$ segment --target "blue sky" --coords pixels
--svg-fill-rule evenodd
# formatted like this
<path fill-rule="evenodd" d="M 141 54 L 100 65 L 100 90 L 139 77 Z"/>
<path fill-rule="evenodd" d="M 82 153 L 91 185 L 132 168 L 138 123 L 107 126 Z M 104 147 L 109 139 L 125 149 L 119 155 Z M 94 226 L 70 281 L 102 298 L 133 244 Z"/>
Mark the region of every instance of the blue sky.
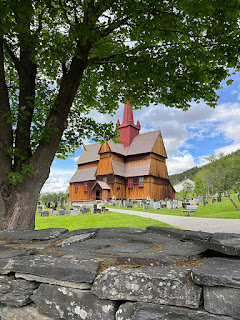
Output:
<path fill-rule="evenodd" d="M 159 105 L 157 106 L 143 107 L 139 110 L 134 110 L 134 117 L 135 123 L 139 120 L 141 125 L 141 129 L 140 133 L 142 133 L 160 128 L 168 156 L 167 165 L 169 174 L 180 173 L 195 166 L 200 166 L 206 163 L 205 157 L 214 153 L 224 152 L 226 154 L 240 149 L 240 74 L 238 73 L 230 78 L 235 80 L 229 87 L 223 82 L 222 89 L 217 92 L 220 97 L 216 108 L 210 108 L 203 103 L 197 104 L 192 102 L 192 106 L 187 112 Z M 77 168 L 76 162 L 82 151 L 82 147 L 76 150 L 74 157 L 70 157 L 66 160 L 61 160 L 55 159 L 52 165 L 50 175 L 41 192 L 53 192 L 64 191 L 67 189 L 69 180 Z M 123 104 L 121 104 L 114 117 L 102 115 L 92 110 L 91 116 L 101 122 L 107 122 L 112 121 L 116 123 L 118 115 L 122 123 L 123 109 Z M 91 141 L 85 141 L 86 144 Z"/>

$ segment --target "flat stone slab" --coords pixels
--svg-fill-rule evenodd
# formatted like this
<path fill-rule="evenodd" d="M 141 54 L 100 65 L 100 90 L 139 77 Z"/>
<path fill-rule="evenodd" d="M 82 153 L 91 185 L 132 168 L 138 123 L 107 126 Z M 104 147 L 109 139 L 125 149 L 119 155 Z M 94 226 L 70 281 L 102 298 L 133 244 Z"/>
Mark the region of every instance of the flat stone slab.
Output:
<path fill-rule="evenodd" d="M 154 232 L 165 236 L 170 237 L 176 238 L 180 240 L 193 240 L 210 241 L 211 237 L 212 237 L 212 233 L 203 232 L 199 231 L 185 230 L 181 230 L 177 229 L 160 227 L 151 226 L 146 228 L 146 232 Z"/>
<path fill-rule="evenodd" d="M 5 259 L 23 256 L 31 254 L 29 252 L 29 250 L 24 250 L 24 249 L 22 250 L 14 250 L 4 251 L 0 251 L 0 259 Z"/>
<path fill-rule="evenodd" d="M 55 320 L 54 318 L 40 314 L 36 308 L 28 305 L 29 306 L 24 306 L 20 308 L 16 308 L 8 306 L 2 308 L 2 311 L 0 307 L 0 310 L 1 320 L 48 320 Z"/>
<path fill-rule="evenodd" d="M 101 249 L 101 251 L 109 252 L 122 253 L 134 253 L 139 252 L 143 250 L 149 249 L 149 248 L 153 247 L 153 244 L 135 243 L 129 243 L 125 244 L 113 246 L 109 248 Z"/>
<path fill-rule="evenodd" d="M 90 292 L 92 291 L 84 291 L 76 289 L 67 288 L 45 284 L 41 284 L 39 288 L 32 294 L 32 299 L 36 304 L 40 313 L 46 314 L 58 319 L 72 320 L 76 320 L 80 319 L 85 320 L 115 320 L 115 313 L 117 310 L 117 303 L 112 301 L 99 299 Z"/>
<path fill-rule="evenodd" d="M 27 304 L 31 302 L 30 296 L 31 296 L 33 292 L 38 286 L 39 285 L 34 282 L 32 282 L 21 279 L 16 279 L 12 276 L 0 276 L 0 303 L 11 306 L 22 306 Z"/>
<path fill-rule="evenodd" d="M 188 307 L 191 308 L 198 308 L 200 304 L 200 300 L 202 288 L 196 285 L 191 281 L 189 268 L 184 267 L 167 267 L 160 267 L 130 268 L 111 267 L 103 271 L 95 280 L 91 291 L 101 299 L 122 300 L 139 301 L 156 303 Z"/>
<path fill-rule="evenodd" d="M 70 253 L 76 254 L 76 253 L 84 250 L 85 251 L 95 251 L 100 249 L 109 247 L 122 244 L 126 244 L 126 240 L 124 239 L 120 239 L 116 238 L 118 239 L 91 239 L 76 243 L 71 244 L 67 247 L 57 248 L 50 251 L 48 252 L 54 253 L 58 253 L 67 254 L 65 253 L 72 254 Z"/>
<path fill-rule="evenodd" d="M 67 233 L 69 229 L 61 228 L 48 228 L 50 229 L 33 230 L 19 231 L 17 230 L 13 232 L 11 231 L 3 231 L 2 236 L 7 238 L 10 241 L 17 241 L 22 240 L 31 241 L 38 240 L 40 241 L 44 240 L 48 240 L 56 238 L 61 234 Z M 0 236 L 1 238 L 1 234 L 0 232 Z"/>
<path fill-rule="evenodd" d="M 219 287 L 215 286 L 217 287 L 204 287 L 204 309 L 212 313 L 231 316 L 232 318 L 236 319 L 240 319 L 240 289 L 233 288 Z"/>
<path fill-rule="evenodd" d="M 210 242 L 209 243 L 209 249 L 229 255 L 234 256 L 240 256 L 240 234 L 222 233 L 215 233 L 211 238 Z"/>
<path fill-rule="evenodd" d="M 30 274 L 43 277 L 51 278 L 57 280 L 73 282 L 81 282 L 92 283 L 95 278 L 99 268 L 99 261 L 95 260 L 83 260 L 75 258 L 70 258 L 47 256 L 41 255 L 37 255 L 39 256 L 22 257 L 11 259 L 0 259 L 0 274 L 7 274 L 11 272 Z"/>
<path fill-rule="evenodd" d="M 131 303 L 133 302 L 128 302 L 124 304 L 121 304 L 116 314 L 116 320 L 231 320 L 232 318 L 224 316 L 220 316 L 212 314 L 202 310 L 192 310 L 187 308 L 166 306 L 150 303 L 143 303 L 139 302 Z"/>
<path fill-rule="evenodd" d="M 95 236 L 95 232 L 91 232 L 93 233 L 87 233 L 76 235 L 74 235 L 65 239 L 64 239 L 58 243 L 57 242 L 57 246 L 63 247 L 65 246 L 72 245 L 70 244 L 81 242 L 89 239 Z"/>
<path fill-rule="evenodd" d="M 28 274 L 19 273 L 15 273 L 15 278 L 19 278 L 28 280 L 29 281 L 35 281 L 40 283 L 44 283 L 56 285 L 60 286 L 67 287 L 84 290 L 89 289 L 87 290 L 91 289 L 92 285 L 88 283 L 80 283 L 64 281 L 59 280 L 55 280 L 51 278 L 36 276 Z"/>
<path fill-rule="evenodd" d="M 240 260 L 235 260 L 220 258 L 208 258 L 203 261 L 199 266 L 193 268 L 191 273 L 194 283 L 201 285 L 210 286 L 223 286 L 227 287 L 240 288 Z"/>

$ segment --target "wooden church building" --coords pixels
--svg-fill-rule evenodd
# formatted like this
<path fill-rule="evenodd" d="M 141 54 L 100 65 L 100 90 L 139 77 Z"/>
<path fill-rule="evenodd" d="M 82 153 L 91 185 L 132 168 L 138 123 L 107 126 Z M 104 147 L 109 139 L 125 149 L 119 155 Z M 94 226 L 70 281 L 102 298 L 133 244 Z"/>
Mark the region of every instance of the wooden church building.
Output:
<path fill-rule="evenodd" d="M 69 196 L 68 200 L 72 202 L 94 200 L 125 199 L 144 199 L 151 198 L 156 199 L 175 198 L 175 191 L 169 180 L 165 161 L 167 156 L 160 130 L 139 134 L 141 127 L 139 121 L 134 125 L 133 112 L 128 102 L 124 107 L 123 121 L 121 125 L 118 118 L 117 122 L 120 133 L 119 143 L 115 143 L 111 140 L 103 143 L 88 144 L 77 161 L 77 170 L 70 180 Z"/>

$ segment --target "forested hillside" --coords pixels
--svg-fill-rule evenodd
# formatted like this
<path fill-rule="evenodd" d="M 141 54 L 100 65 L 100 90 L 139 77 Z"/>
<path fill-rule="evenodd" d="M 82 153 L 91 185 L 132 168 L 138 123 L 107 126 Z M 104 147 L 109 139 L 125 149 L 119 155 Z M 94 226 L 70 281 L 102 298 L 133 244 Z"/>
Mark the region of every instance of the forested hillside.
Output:
<path fill-rule="evenodd" d="M 173 186 L 182 181 L 186 175 L 187 180 L 188 179 L 194 180 L 195 177 L 198 172 L 203 169 L 208 167 L 210 165 L 208 164 L 205 165 L 200 167 L 197 167 L 197 166 L 183 172 L 182 173 L 170 175 L 169 178 Z M 240 157 L 240 150 L 236 150 L 238 151 L 232 153 L 231 155 L 236 155 Z M 230 155 L 226 156 L 227 157 Z M 239 169 L 240 171 L 240 168 Z"/>

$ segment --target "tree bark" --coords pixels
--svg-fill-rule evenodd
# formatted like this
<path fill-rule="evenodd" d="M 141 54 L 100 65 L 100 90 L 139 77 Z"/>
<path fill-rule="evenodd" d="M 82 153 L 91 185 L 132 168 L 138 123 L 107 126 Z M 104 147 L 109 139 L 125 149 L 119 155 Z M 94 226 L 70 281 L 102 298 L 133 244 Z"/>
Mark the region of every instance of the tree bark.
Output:
<path fill-rule="evenodd" d="M 227 196 L 230 201 L 234 206 L 237 210 L 240 210 L 240 206 L 239 208 L 237 205 L 233 200 L 230 195 L 230 193 L 227 193 Z"/>
<path fill-rule="evenodd" d="M 33 176 L 24 180 L 22 183 L 20 183 L 15 186 L 9 185 L 9 193 L 4 195 L 0 193 L 0 230 L 33 230 L 35 227 L 35 215 L 38 198 L 42 187 L 49 175 L 49 171 L 45 169 L 45 173 L 40 177 Z"/>

